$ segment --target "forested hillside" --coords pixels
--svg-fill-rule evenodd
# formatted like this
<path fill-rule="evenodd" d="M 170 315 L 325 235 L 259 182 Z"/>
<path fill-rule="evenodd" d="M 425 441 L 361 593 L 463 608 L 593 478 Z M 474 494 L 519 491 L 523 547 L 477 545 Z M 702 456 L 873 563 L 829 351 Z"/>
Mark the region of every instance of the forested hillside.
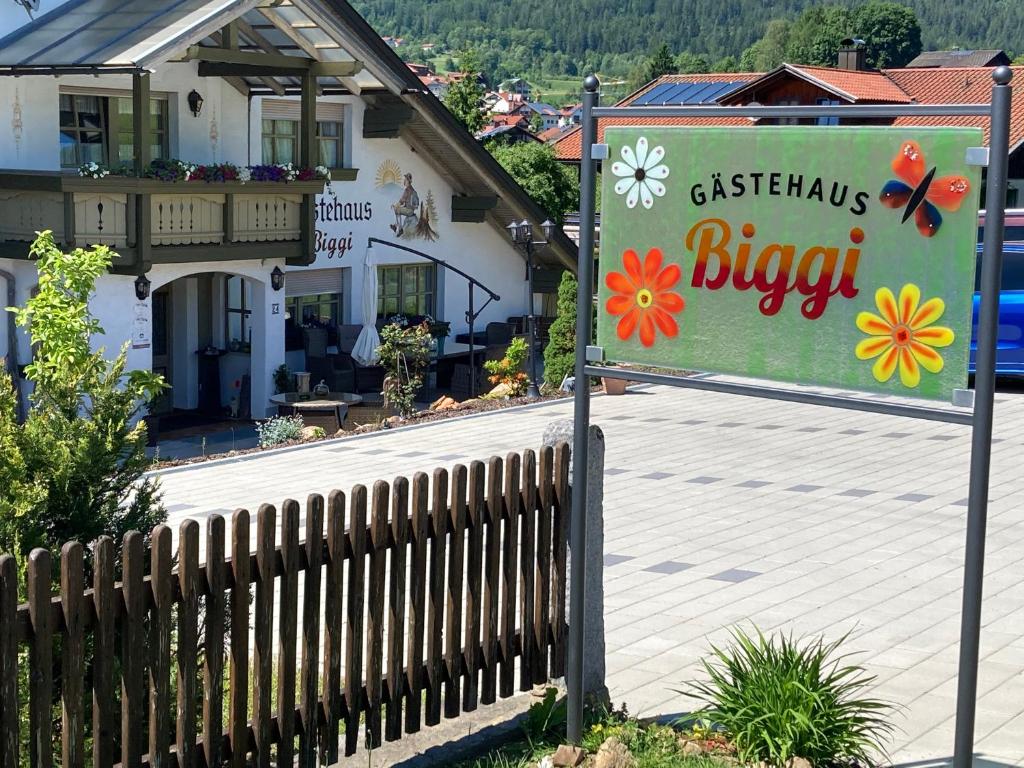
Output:
<path fill-rule="evenodd" d="M 769 20 L 795 17 L 816 0 L 568 0 L 519 0 L 511 3 L 498 0 L 356 0 L 355 5 L 382 34 L 405 37 L 410 49 L 401 52 L 408 57 L 419 56 L 419 44 L 429 42 L 448 52 L 475 48 L 488 74 L 500 78 L 511 74 L 576 75 L 587 70 L 626 77 L 639 61 L 664 42 L 675 53 L 686 51 L 717 61 L 729 55 L 738 59 L 749 46 L 763 36 Z M 1000 48 L 1024 52 L 1024 0 L 900 0 L 917 12 L 924 49 L 943 49 L 955 46 Z M 832 0 L 845 5 L 860 4 L 854 0 Z"/>

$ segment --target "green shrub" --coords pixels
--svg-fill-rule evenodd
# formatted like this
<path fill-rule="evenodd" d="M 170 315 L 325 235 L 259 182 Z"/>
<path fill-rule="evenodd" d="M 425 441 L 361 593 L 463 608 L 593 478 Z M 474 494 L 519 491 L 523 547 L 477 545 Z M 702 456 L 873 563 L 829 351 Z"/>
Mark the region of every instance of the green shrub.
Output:
<path fill-rule="evenodd" d="M 21 307 L 11 309 L 18 326 L 28 328 L 34 359 L 25 367 L 25 376 L 33 386 L 27 417 L 22 424 L 18 421 L 12 380 L 0 373 L 0 552 L 12 552 L 21 560 L 33 547 L 45 547 L 56 553 L 64 542 L 76 540 L 88 545 L 102 534 L 118 540 L 129 530 L 149 531 L 166 517 L 155 480 L 142 477 L 149 467 L 145 424 L 136 417 L 166 386 L 162 378 L 146 370 L 127 371 L 126 344 L 112 361 L 105 358 L 103 349 L 92 350 L 91 337 L 101 337 L 104 331 L 88 307 L 97 279 L 111 267 L 112 252 L 105 245 L 63 253 L 53 241 L 52 233 L 44 230 L 30 248 L 39 276 L 39 291 Z"/>
<path fill-rule="evenodd" d="M 256 429 L 259 448 L 270 448 L 300 438 L 304 427 L 304 423 L 301 415 L 279 416 L 270 418 L 257 424 Z"/>
<path fill-rule="evenodd" d="M 737 749 L 737 757 L 744 763 L 762 762 L 779 767 L 792 758 L 803 758 L 818 766 L 851 760 L 870 765 L 874 756 L 884 754 L 880 741 L 894 729 L 886 718 L 892 706 L 864 695 L 874 680 L 861 666 L 847 663 L 848 655 L 836 653 L 847 636 L 828 644 L 821 638 L 801 644 L 782 634 L 767 639 L 759 630 L 753 637 L 738 629 L 733 631 L 734 644 L 724 650 L 712 646 L 714 662 L 702 661 L 710 681 L 690 684 L 690 690 L 683 692 L 705 703 L 696 714 L 724 731 Z"/>
<path fill-rule="evenodd" d="M 522 370 L 528 354 L 528 345 L 526 339 L 522 337 L 516 337 L 508 346 L 502 359 L 484 361 L 484 368 L 491 375 L 487 378 L 492 385 L 507 385 L 509 397 L 519 397 L 525 394 L 528 382 L 527 374 Z"/>
<path fill-rule="evenodd" d="M 575 363 L 575 340 L 577 316 L 576 306 L 578 286 L 577 278 L 567 270 L 563 275 L 558 289 L 557 314 L 549 330 L 549 340 L 544 352 L 545 382 L 548 387 L 557 389 L 565 377 L 573 374 Z"/>
<path fill-rule="evenodd" d="M 431 337 L 428 322 L 406 326 L 399 322 L 386 324 L 380 331 L 381 343 L 377 350 L 381 364 L 386 370 L 383 392 L 386 407 L 396 407 L 400 416 L 407 417 L 415 411 L 415 397 L 421 388 L 429 365 Z"/>

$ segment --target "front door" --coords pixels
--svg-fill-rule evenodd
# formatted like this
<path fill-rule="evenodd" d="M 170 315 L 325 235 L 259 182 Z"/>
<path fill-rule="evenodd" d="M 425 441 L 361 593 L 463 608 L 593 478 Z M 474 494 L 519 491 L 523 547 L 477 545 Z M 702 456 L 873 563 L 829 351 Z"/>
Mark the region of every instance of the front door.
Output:
<path fill-rule="evenodd" d="M 172 341 L 171 297 L 169 287 L 165 286 L 152 293 L 152 371 L 162 376 L 167 383 L 171 383 L 172 369 L 171 347 Z M 151 411 L 155 416 L 170 413 L 174 404 L 169 386 L 158 397 L 152 404 Z"/>

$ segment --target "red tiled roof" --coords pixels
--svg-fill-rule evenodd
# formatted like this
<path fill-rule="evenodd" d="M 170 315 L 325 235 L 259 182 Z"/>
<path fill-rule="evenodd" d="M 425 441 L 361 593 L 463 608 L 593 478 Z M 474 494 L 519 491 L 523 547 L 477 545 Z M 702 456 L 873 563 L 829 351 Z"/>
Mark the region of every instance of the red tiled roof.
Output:
<path fill-rule="evenodd" d="M 884 74 L 910 95 L 916 102 L 924 104 L 951 103 L 989 103 L 991 99 L 992 68 L 921 68 L 885 70 Z M 1024 141 L 1024 96 L 1021 92 L 1021 83 L 1024 79 L 1024 66 L 1013 67 L 1015 88 L 1011 107 L 1010 144 L 1011 151 Z M 988 118 L 963 116 L 948 117 L 907 117 L 897 118 L 895 125 L 922 125 L 971 126 L 982 127 L 985 132 L 985 141 L 988 142 L 989 122 Z"/>
<path fill-rule="evenodd" d="M 570 128 L 559 126 L 554 126 L 544 130 L 537 134 L 538 138 L 545 143 L 550 142 L 558 138 L 563 134 L 567 132 Z"/>
<path fill-rule="evenodd" d="M 783 65 L 789 69 L 802 73 L 809 78 L 817 81 L 832 89 L 847 95 L 855 102 L 896 103 L 911 103 L 910 96 L 882 72 L 874 71 L 861 71 L 800 65 Z"/>

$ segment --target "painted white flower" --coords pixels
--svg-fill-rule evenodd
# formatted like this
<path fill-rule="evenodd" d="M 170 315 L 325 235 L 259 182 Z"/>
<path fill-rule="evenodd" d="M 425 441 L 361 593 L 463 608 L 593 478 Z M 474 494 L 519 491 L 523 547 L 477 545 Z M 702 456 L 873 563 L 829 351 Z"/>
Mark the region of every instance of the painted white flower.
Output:
<path fill-rule="evenodd" d="M 655 197 L 665 196 L 666 188 L 662 181 L 669 176 L 669 167 L 661 162 L 664 158 L 666 152 L 662 146 L 656 146 L 648 152 L 648 140 L 641 136 L 637 141 L 635 153 L 632 147 L 627 145 L 622 147 L 621 152 L 622 161 L 613 162 L 611 169 L 613 174 L 620 178 L 615 184 L 614 190 L 617 195 L 626 195 L 626 206 L 631 209 L 636 207 L 638 201 L 647 209 L 652 209 Z"/>

